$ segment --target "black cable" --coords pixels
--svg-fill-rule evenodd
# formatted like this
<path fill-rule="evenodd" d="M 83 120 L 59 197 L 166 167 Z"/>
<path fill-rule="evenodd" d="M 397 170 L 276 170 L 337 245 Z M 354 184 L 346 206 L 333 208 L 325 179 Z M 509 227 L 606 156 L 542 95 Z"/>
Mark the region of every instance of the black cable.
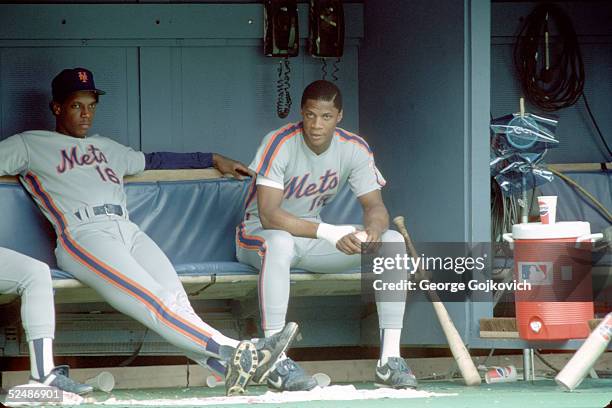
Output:
<path fill-rule="evenodd" d="M 531 171 L 533 186 L 531 190 L 531 198 L 528 209 L 527 214 L 529 218 L 529 214 L 530 215 L 533 208 L 535 195 L 536 195 L 536 177 L 534 171 L 533 164 L 531 167 Z"/>
<path fill-rule="evenodd" d="M 340 58 L 337 58 L 335 62 L 333 64 L 333 70 L 331 75 L 334 82 L 338 80 L 338 76 L 337 75 L 340 69 L 339 66 Z"/>
<path fill-rule="evenodd" d="M 611 160 L 612 160 L 612 151 L 607 143 L 593 114 L 591 110 L 585 93 L 583 91 L 582 95 L 585 106 L 593 124 L 596 129 L 599 136 L 609 155 Z"/>
<path fill-rule="evenodd" d="M 550 3 L 542 3 L 536 7 L 526 19 L 517 39 L 514 50 L 514 62 L 523 91 L 529 101 L 546 111 L 554 111 L 574 105 L 582 94 L 585 80 L 584 66 L 576 34 L 569 16 L 557 5 Z M 549 22 L 554 22 L 559 34 L 558 39 L 554 44 L 549 42 L 550 35 Z M 560 52 L 551 53 L 553 49 Z"/>
<path fill-rule="evenodd" d="M 555 371 L 555 373 L 559 373 L 560 371 L 560 370 L 548 362 L 541 354 L 538 350 L 534 350 L 535 355 L 540 361 L 551 369 Z"/>
<path fill-rule="evenodd" d="M 120 367 L 126 367 L 133 363 L 138 356 L 142 348 L 149 329 L 147 328 L 144 332 L 142 339 L 138 344 L 130 356 L 126 359 L 117 365 Z"/>
<path fill-rule="evenodd" d="M 290 92 L 290 67 L 289 58 L 286 58 L 279 61 L 278 73 L 277 88 L 278 95 L 277 104 L 277 114 L 279 118 L 286 118 L 290 111 L 292 103 Z"/>
<path fill-rule="evenodd" d="M 189 388 L 190 386 L 190 363 L 189 358 L 187 358 L 186 380 L 186 387 Z"/>
<path fill-rule="evenodd" d="M 333 69 L 331 75 L 333 81 L 337 81 L 339 79 L 337 75 L 340 70 L 339 65 L 338 65 L 340 62 L 340 58 L 337 58 L 333 63 L 332 68 L 333 66 Z M 325 58 L 321 58 L 322 79 L 325 80 L 327 79 L 328 71 L 327 59 Z"/>
<path fill-rule="evenodd" d="M 585 78 L 584 65 L 581 54 L 576 33 L 569 17 L 562 8 L 554 4 L 546 2 L 537 6 L 527 18 L 518 36 L 514 49 L 514 62 L 522 89 L 528 100 L 545 111 L 554 111 L 574 105 L 582 95 L 589 116 L 608 154 L 612 159 L 612 150 L 605 139 L 591 110 L 584 89 Z M 558 31 L 559 40 L 554 43 L 550 42 L 550 23 L 554 23 Z M 560 49 L 560 51 L 551 56 L 552 49 Z"/>
<path fill-rule="evenodd" d="M 322 66 L 321 64 L 322 72 L 322 80 L 326 80 L 327 76 L 327 62 L 325 58 L 321 58 L 321 60 Z"/>

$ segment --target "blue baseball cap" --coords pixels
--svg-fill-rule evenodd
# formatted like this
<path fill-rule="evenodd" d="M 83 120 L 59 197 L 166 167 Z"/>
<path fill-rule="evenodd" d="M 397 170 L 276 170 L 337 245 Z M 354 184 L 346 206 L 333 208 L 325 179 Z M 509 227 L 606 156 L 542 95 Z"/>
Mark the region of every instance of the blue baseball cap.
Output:
<path fill-rule="evenodd" d="M 81 91 L 91 91 L 98 95 L 102 95 L 106 92 L 96 88 L 92 72 L 84 68 L 75 68 L 71 69 L 65 69 L 58 74 L 52 81 L 52 92 L 53 100 L 60 102 L 64 100 L 69 95 L 74 92 Z"/>

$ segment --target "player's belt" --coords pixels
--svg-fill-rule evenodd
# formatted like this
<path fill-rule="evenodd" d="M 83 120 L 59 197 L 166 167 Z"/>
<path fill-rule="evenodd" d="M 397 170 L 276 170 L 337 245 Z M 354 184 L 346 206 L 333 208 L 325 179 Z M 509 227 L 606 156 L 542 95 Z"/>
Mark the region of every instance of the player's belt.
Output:
<path fill-rule="evenodd" d="M 119 205 L 110 204 L 106 204 L 104 205 L 98 206 L 92 207 L 92 208 L 94 215 L 114 215 L 123 216 L 123 210 L 121 206 Z"/>
<path fill-rule="evenodd" d="M 94 216 L 103 215 L 111 215 L 124 216 L 125 212 L 121 205 L 109 204 L 104 204 L 104 205 L 88 207 L 83 208 L 75 212 L 74 214 L 79 220 L 83 220 Z"/>

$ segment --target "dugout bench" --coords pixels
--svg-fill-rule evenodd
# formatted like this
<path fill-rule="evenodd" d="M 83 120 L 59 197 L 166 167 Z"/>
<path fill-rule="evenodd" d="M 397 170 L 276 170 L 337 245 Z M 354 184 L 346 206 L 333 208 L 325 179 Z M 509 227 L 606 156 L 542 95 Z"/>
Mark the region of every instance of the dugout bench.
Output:
<path fill-rule="evenodd" d="M 250 181 L 224 178 L 214 169 L 148 172 L 125 180 L 130 218 L 159 245 L 172 262 L 196 310 L 210 323 L 230 335 L 243 337 L 246 333 L 245 321 L 258 319 L 257 287 L 258 273 L 252 266 L 239 263 L 235 257 L 235 228 L 242 219 L 244 203 Z M 4 214 L 0 231 L 0 246 L 15 250 L 45 262 L 51 266 L 57 313 L 56 354 L 102 354 L 131 353 L 144 336 L 144 327 L 110 308 L 95 291 L 79 282 L 69 273 L 58 269 L 54 256 L 55 232 L 15 177 L 0 177 L 0 213 Z M 358 298 L 361 286 L 359 270 L 333 274 L 315 274 L 293 269 L 291 279 L 291 297 L 303 298 L 304 309 L 309 309 L 306 298 L 351 295 Z M 0 295 L 0 355 L 27 354 L 20 321 L 18 295 Z M 347 187 L 325 210 L 324 215 L 341 223 L 360 223 L 362 215 L 359 203 Z M 149 333 L 142 354 L 172 354 L 177 351 L 154 333 Z M 359 317 L 330 312 L 328 317 L 341 319 Z M 331 309 L 337 309 L 337 299 L 329 298 Z M 357 298 L 348 303 L 360 303 Z M 314 316 L 314 309 L 306 313 Z"/>

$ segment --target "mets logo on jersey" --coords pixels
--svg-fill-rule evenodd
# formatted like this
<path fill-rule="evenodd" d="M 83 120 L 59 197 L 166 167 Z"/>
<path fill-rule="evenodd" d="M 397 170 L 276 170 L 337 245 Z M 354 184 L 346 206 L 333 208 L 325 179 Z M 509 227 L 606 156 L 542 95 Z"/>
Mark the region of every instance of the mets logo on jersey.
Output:
<path fill-rule="evenodd" d="M 62 149 L 60 152 L 60 164 L 56 166 L 56 170 L 60 175 L 75 168 L 93 168 L 104 182 L 108 181 L 117 184 L 121 184 L 121 180 L 112 168 L 107 166 L 108 160 L 102 151 L 92 144 L 88 146 L 86 153 L 79 154 L 75 145 L 69 149 Z"/>
<path fill-rule="evenodd" d="M 314 181 L 315 182 L 310 182 L 311 173 L 307 173 L 301 176 L 296 176 L 289 179 L 285 184 L 284 188 L 285 194 L 284 199 L 308 197 L 317 194 L 321 194 L 334 189 L 339 185 L 339 179 L 336 171 L 328 169 L 323 176 L 319 178 L 320 182 Z"/>
<path fill-rule="evenodd" d="M 285 184 L 284 189 L 284 199 L 288 200 L 292 198 L 298 199 L 311 197 L 314 196 L 308 211 L 312 211 L 317 208 L 324 207 L 332 198 L 336 192 L 332 190 L 337 189 L 339 182 L 339 178 L 336 171 L 329 169 L 317 180 L 315 178 L 313 182 L 309 182 L 312 176 L 310 172 L 300 176 L 291 177 Z"/>
<path fill-rule="evenodd" d="M 58 173 L 63 173 L 68 170 L 72 170 L 76 166 L 84 166 L 103 163 L 108 163 L 108 160 L 102 151 L 93 145 L 89 145 L 86 153 L 78 155 L 77 146 L 73 146 L 68 152 L 65 148 L 60 151 L 60 155 L 61 163 L 56 168 Z"/>

